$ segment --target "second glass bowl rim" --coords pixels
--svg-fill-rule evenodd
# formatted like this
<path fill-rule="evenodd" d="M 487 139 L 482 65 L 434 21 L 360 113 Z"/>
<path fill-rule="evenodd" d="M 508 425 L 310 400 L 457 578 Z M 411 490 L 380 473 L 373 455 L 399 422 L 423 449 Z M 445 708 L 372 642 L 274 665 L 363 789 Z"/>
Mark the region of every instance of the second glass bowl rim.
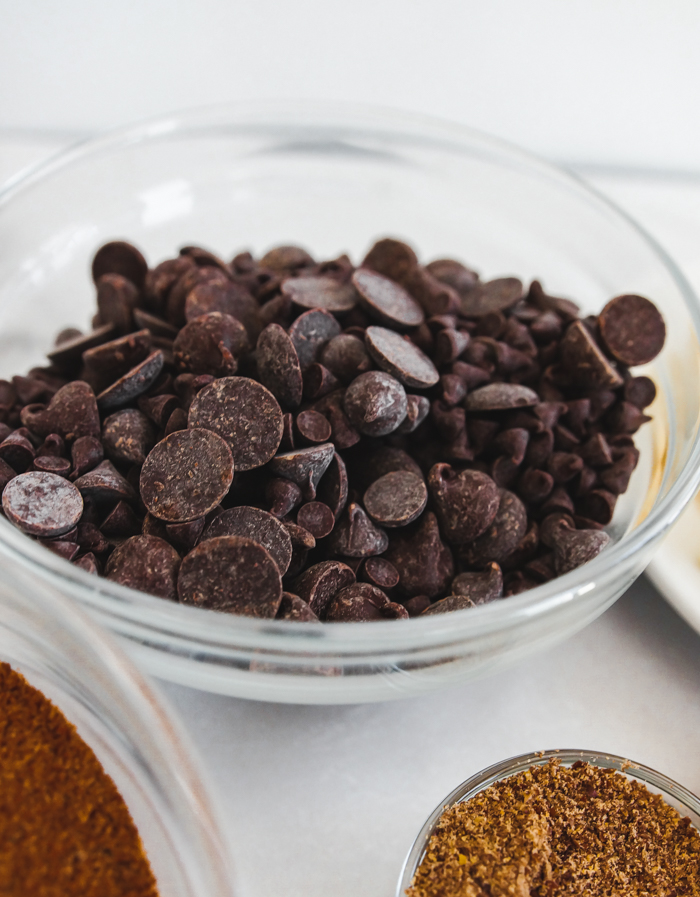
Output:
<path fill-rule="evenodd" d="M 502 623 L 537 617 L 589 590 L 593 582 L 662 533 L 672 523 L 700 486 L 700 429 L 696 431 L 683 469 L 650 514 L 629 534 L 581 568 L 501 602 L 442 615 L 372 625 L 351 623 L 325 625 L 207 614 L 142 593 L 102 578 L 96 589 L 93 576 L 44 550 L 5 521 L 0 519 L 0 549 L 31 568 L 38 568 L 55 581 L 68 582 L 80 591 L 82 601 L 101 613 L 107 613 L 140 629 L 158 629 L 183 638 L 215 643 L 221 648 L 239 643 L 241 635 L 272 640 L 281 648 L 289 646 L 290 636 L 302 637 L 317 649 L 345 641 L 356 649 L 403 648 L 414 639 L 417 647 L 430 633 L 445 642 L 458 641 L 466 634 L 475 636 L 501 629 Z M 665 251 L 631 216 L 568 171 L 495 137 L 448 120 L 370 105 L 314 101 L 275 101 L 243 102 L 198 107 L 111 130 L 90 139 L 82 140 L 22 173 L 0 190 L 0 211 L 18 195 L 91 155 L 157 139 L 173 139 L 196 130 L 243 128 L 261 133 L 272 128 L 291 127 L 317 136 L 330 130 L 382 133 L 398 138 L 410 136 L 464 152 L 475 144 L 546 175 L 621 219 L 636 232 L 667 271 L 681 294 L 700 338 L 700 302 L 681 271 Z"/>

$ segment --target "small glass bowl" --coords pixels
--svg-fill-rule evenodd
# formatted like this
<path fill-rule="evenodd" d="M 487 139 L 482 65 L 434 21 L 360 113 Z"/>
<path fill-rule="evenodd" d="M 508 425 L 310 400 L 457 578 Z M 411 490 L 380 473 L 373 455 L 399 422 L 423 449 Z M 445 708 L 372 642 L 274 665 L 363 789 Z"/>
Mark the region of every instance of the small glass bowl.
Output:
<path fill-rule="evenodd" d="M 602 768 L 618 770 L 632 780 L 640 782 L 652 792 L 658 794 L 683 817 L 688 816 L 695 827 L 700 829 L 700 798 L 666 776 L 650 768 L 611 754 L 582 750 L 561 749 L 520 755 L 495 764 L 469 778 L 450 793 L 430 815 L 421 829 L 407 856 L 398 881 L 396 897 L 404 897 L 423 859 L 430 839 L 441 816 L 446 808 L 470 799 L 493 784 L 535 766 L 543 765 L 553 758 L 559 759 L 564 766 L 570 766 L 580 760 Z"/>
<path fill-rule="evenodd" d="M 425 260 L 449 254 L 477 266 L 484 278 L 513 273 L 525 279 L 539 277 L 550 292 L 575 297 L 586 313 L 597 311 L 614 295 L 634 291 L 651 296 L 663 309 L 668 329 L 667 346 L 652 367 L 660 395 L 651 410 L 655 421 L 637 434 L 642 459 L 608 529 L 614 543 L 591 563 L 526 593 L 474 609 L 404 621 L 323 625 L 243 618 L 170 603 L 97 578 L 63 561 L 0 519 L 0 551 L 28 567 L 52 587 L 81 601 L 103 625 L 127 639 L 139 664 L 160 677 L 205 690 L 254 699 L 304 703 L 351 703 L 407 697 L 501 668 L 574 634 L 610 606 L 643 570 L 654 548 L 700 483 L 700 312 L 697 300 L 676 267 L 631 220 L 570 175 L 501 142 L 451 123 L 379 109 L 288 102 L 207 108 L 121 130 L 71 149 L 6 187 L 0 198 L 0 377 L 40 364 L 57 331 L 70 324 L 88 325 L 95 305 L 88 267 L 96 247 L 106 240 L 123 237 L 139 245 L 153 265 L 185 244 L 200 243 L 226 258 L 246 246 L 257 254 L 278 243 L 299 243 L 323 259 L 347 252 L 358 261 L 377 237 L 390 234 L 410 241 Z"/>
<path fill-rule="evenodd" d="M 160 897 L 233 897 L 226 845 L 202 779 L 193 759 L 194 751 L 182 729 L 147 682 L 105 634 L 67 600 L 21 570 L 4 567 L 0 587 L 0 661 L 8 663 L 53 702 L 74 725 L 119 789 L 135 822 L 158 885 Z"/>

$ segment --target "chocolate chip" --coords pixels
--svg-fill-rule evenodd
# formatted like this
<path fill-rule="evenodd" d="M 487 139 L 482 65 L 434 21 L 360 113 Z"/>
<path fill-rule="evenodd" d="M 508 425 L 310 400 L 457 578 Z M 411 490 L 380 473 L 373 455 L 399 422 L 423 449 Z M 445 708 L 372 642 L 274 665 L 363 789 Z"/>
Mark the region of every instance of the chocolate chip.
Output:
<path fill-rule="evenodd" d="M 74 484 L 85 498 L 89 498 L 98 503 L 123 500 L 133 501 L 137 498 L 134 489 L 124 477 L 119 473 L 111 462 L 107 460 L 102 462 L 92 469 L 75 480 Z"/>
<path fill-rule="evenodd" d="M 77 335 L 71 339 L 57 344 L 56 348 L 47 354 L 48 359 L 56 366 L 62 368 L 69 368 L 79 363 L 84 353 L 110 340 L 116 333 L 116 329 L 113 324 L 104 324 L 87 334 L 83 335 Z"/>
<path fill-rule="evenodd" d="M 113 324 L 117 333 L 124 334 L 133 329 L 133 310 L 136 306 L 139 296 L 137 287 L 128 279 L 118 274 L 110 273 L 102 275 L 97 283 L 97 305 L 101 324 Z"/>
<path fill-rule="evenodd" d="M 363 580 L 383 590 L 390 590 L 398 584 L 399 580 L 399 573 L 392 563 L 382 557 L 370 557 L 365 560 L 361 568 Z"/>
<path fill-rule="evenodd" d="M 296 408 L 301 402 L 303 385 L 301 368 L 297 352 L 291 339 L 280 325 L 272 323 L 263 330 L 258 339 L 256 353 L 258 372 L 260 380 L 282 405 L 289 408 Z"/>
<path fill-rule="evenodd" d="M 408 612 L 402 606 L 390 602 L 386 595 L 379 589 L 367 583 L 356 583 L 338 592 L 330 601 L 326 610 L 325 620 L 329 622 L 362 622 L 404 618 L 408 619 Z"/>
<path fill-rule="evenodd" d="M 349 383 L 357 376 L 370 370 L 373 365 L 362 339 L 351 334 L 341 333 L 329 341 L 323 348 L 320 355 L 320 361 L 336 378 L 345 384 Z"/>
<path fill-rule="evenodd" d="M 407 411 L 406 416 L 402 422 L 396 429 L 395 434 L 402 435 L 410 433 L 417 429 L 426 418 L 430 411 L 430 403 L 427 397 L 407 394 L 406 398 L 407 402 Z"/>
<path fill-rule="evenodd" d="M 227 493 L 232 483 L 234 466 L 230 451 L 224 439 L 209 430 L 199 429 L 189 429 L 175 432 L 158 443 L 147 457 L 141 471 L 140 482 L 141 497 L 149 512 L 154 516 L 169 523 L 185 522 L 204 516 L 215 507 Z"/>
<path fill-rule="evenodd" d="M 313 363 L 318 361 L 321 352 L 326 343 L 340 333 L 340 326 L 335 318 L 328 312 L 322 309 L 313 309 L 302 314 L 296 319 L 288 330 L 288 334 L 293 344 L 297 354 L 302 372 Z"/>
<path fill-rule="evenodd" d="M 232 535 L 208 539 L 202 542 L 183 559 L 180 569 L 177 587 L 179 599 L 183 603 L 205 608 L 260 618 L 272 619 L 276 616 L 282 597 L 282 586 L 280 572 L 273 558 L 264 547 L 251 539 L 241 536 Z"/>
<path fill-rule="evenodd" d="M 297 514 L 297 523 L 312 533 L 317 540 L 325 537 L 331 533 L 335 524 L 335 517 L 332 510 L 326 504 L 316 501 L 312 501 L 301 506 Z"/>
<path fill-rule="evenodd" d="M 72 468 L 71 462 L 64 458 L 51 455 L 38 455 L 34 458 L 33 465 L 33 470 L 52 473 L 61 476 L 68 477 Z"/>
<path fill-rule="evenodd" d="M 369 515 L 380 525 L 392 528 L 408 525 L 418 518 L 426 508 L 428 493 L 423 477 L 407 471 L 396 471 L 387 474 L 374 481 L 364 494 L 363 503 Z"/>
<path fill-rule="evenodd" d="M 603 525 L 609 524 L 612 520 L 615 506 L 617 499 L 617 495 L 602 489 L 594 489 L 587 493 L 577 504 L 577 509 L 583 516 Z"/>
<path fill-rule="evenodd" d="M 247 332 L 241 323 L 235 318 L 220 312 L 212 312 L 193 319 L 180 330 L 173 344 L 174 359 L 179 369 L 197 374 L 210 374 L 216 377 L 223 377 L 235 373 L 238 367 L 238 357 L 247 351 L 249 346 Z"/>
<path fill-rule="evenodd" d="M 404 531 L 392 536 L 390 545 L 385 558 L 390 561 L 397 570 L 400 578 L 397 590 L 400 594 L 408 598 L 418 595 L 426 595 L 432 598 L 445 591 L 454 574 L 454 560 L 448 547 L 442 542 L 436 516 L 431 512 L 426 512 L 410 531 Z"/>
<path fill-rule="evenodd" d="M 303 393 L 304 397 L 310 400 L 318 399 L 326 395 L 339 388 L 339 382 L 331 372 L 321 364 L 315 362 L 308 367 L 304 372 L 303 377 Z"/>
<path fill-rule="evenodd" d="M 278 518 L 283 518 L 290 514 L 294 508 L 301 504 L 303 499 L 300 487 L 295 483 L 290 480 L 281 477 L 268 480 L 265 489 L 265 496 L 270 506 L 269 512 Z"/>
<path fill-rule="evenodd" d="M 487 603 L 502 597 L 503 591 L 503 578 L 500 566 L 494 562 L 490 562 L 483 571 L 467 572 L 459 574 L 453 581 L 451 587 L 453 594 L 463 595 L 471 599 L 476 606 Z"/>
<path fill-rule="evenodd" d="M 144 329 L 119 338 L 105 342 L 98 346 L 83 353 L 84 377 L 94 389 L 100 392 L 148 357 L 152 347 L 152 335 L 149 330 Z"/>
<path fill-rule="evenodd" d="M 485 385 L 469 393 L 465 401 L 465 408 L 469 411 L 477 412 L 503 410 L 533 406 L 539 403 L 540 399 L 535 391 L 523 385 L 499 382 Z"/>
<path fill-rule="evenodd" d="M 352 425 L 365 435 L 377 437 L 387 435 L 397 428 L 405 418 L 407 411 L 406 393 L 400 383 L 388 373 L 371 371 L 361 375 L 354 380 L 345 392 L 344 401 L 344 409 Z"/>
<path fill-rule="evenodd" d="M 332 442 L 320 445 L 296 450 L 276 455 L 271 461 L 269 467 L 272 473 L 291 480 L 301 487 L 305 500 L 310 501 L 315 499 L 318 486 L 322 476 L 328 468 L 334 455 L 334 447 Z"/>
<path fill-rule="evenodd" d="M 92 553 L 88 553 L 72 561 L 72 564 L 90 574 L 99 575 L 100 569 L 96 558 Z"/>
<path fill-rule="evenodd" d="M 633 377 L 625 383 L 623 393 L 625 400 L 637 406 L 638 408 L 643 409 L 650 405 L 654 400 L 656 396 L 656 387 L 653 381 L 649 378 L 645 376 Z"/>
<path fill-rule="evenodd" d="M 615 389 L 623 384 L 623 379 L 613 365 L 605 356 L 589 331 L 581 321 L 575 321 L 568 327 L 560 345 L 560 356 L 567 375 L 579 386 L 594 389 L 598 388 Z"/>
<path fill-rule="evenodd" d="M 424 389 L 435 385 L 439 379 L 439 374 L 431 360 L 416 346 L 412 342 L 393 331 L 383 327 L 371 326 L 365 330 L 365 342 L 369 353 L 378 366 L 405 385 L 413 388 Z"/>
<path fill-rule="evenodd" d="M 421 324 L 425 318 L 423 310 L 418 302 L 399 284 L 365 267 L 360 267 L 353 273 L 352 282 L 359 295 L 361 304 L 371 315 L 382 323 L 398 330 L 408 330 Z"/>
<path fill-rule="evenodd" d="M 598 318 L 598 325 L 601 338 L 608 352 L 621 363 L 630 366 L 645 364 L 653 360 L 662 349 L 665 341 L 666 330 L 663 318 L 654 304 L 642 296 L 629 294 L 613 298 L 604 308 Z"/>
<path fill-rule="evenodd" d="M 260 260 L 258 265 L 262 268 L 268 268 L 275 272 L 284 272 L 296 270 L 314 265 L 314 260 L 307 251 L 300 247 L 293 245 L 282 245 L 269 250 Z"/>
<path fill-rule="evenodd" d="M 266 549 L 277 565 L 282 576 L 287 572 L 292 556 L 292 542 L 288 531 L 278 519 L 270 513 L 254 507 L 238 506 L 224 511 L 211 522 L 203 534 L 202 541 L 223 536 L 243 536 L 261 545 Z"/>
<path fill-rule="evenodd" d="M 149 307 L 159 313 L 164 312 L 170 291 L 182 275 L 191 268 L 195 268 L 194 261 L 186 256 L 180 256 L 176 258 L 166 260 L 158 264 L 155 268 L 148 271 L 144 283 L 144 294 Z"/>
<path fill-rule="evenodd" d="M 122 585 L 169 600 L 177 600 L 176 584 L 180 565 L 180 556 L 166 541 L 154 536 L 136 535 L 123 542 L 109 557 L 105 570 L 105 577 Z"/>
<path fill-rule="evenodd" d="M 342 314 L 351 310 L 357 302 L 357 294 L 351 283 L 340 283 L 331 277 L 296 277 L 283 281 L 281 287 L 282 293 L 290 298 L 293 304 L 301 308 L 310 309 L 320 308 L 335 314 Z"/>
<path fill-rule="evenodd" d="M 84 436 L 75 440 L 71 449 L 71 456 L 73 467 L 73 471 L 71 478 L 74 480 L 93 469 L 103 461 L 104 457 L 104 453 L 102 444 L 100 440 L 93 436 Z"/>
<path fill-rule="evenodd" d="M 385 238 L 376 242 L 370 250 L 362 263 L 362 267 L 371 269 L 399 283 L 412 271 L 418 266 L 418 259 L 412 248 L 404 242 L 391 238 Z"/>
<path fill-rule="evenodd" d="M 147 263 L 141 252 L 133 245 L 124 241 L 111 241 L 100 247 L 93 258 L 92 267 L 92 277 L 96 284 L 104 274 L 119 274 L 126 278 L 139 288 L 143 286 L 148 269 Z"/>
<path fill-rule="evenodd" d="M 105 536 L 118 538 L 134 536 L 142 532 L 142 522 L 129 505 L 123 501 L 119 501 L 100 526 L 100 530 Z M 88 550 L 99 553 L 99 546 L 92 544 Z M 83 550 L 87 549 L 87 545 L 83 545 Z"/>
<path fill-rule="evenodd" d="M 355 582 L 355 575 L 349 566 L 339 561 L 323 561 L 308 568 L 293 584 L 295 591 L 310 607 L 317 616 L 322 617 L 330 601 L 337 593 Z"/>
<path fill-rule="evenodd" d="M 198 393 L 191 404 L 187 425 L 191 428 L 199 427 L 213 431 L 225 439 L 231 449 L 236 471 L 249 470 L 266 464 L 275 454 L 282 438 L 282 411 L 272 393 L 254 380 L 244 377 L 225 377 L 213 382 Z"/>
<path fill-rule="evenodd" d="M 83 381 L 78 380 L 69 383 L 57 391 L 46 408 L 42 409 L 35 406 L 26 406 L 22 412 L 22 424 L 43 439 L 50 433 L 56 433 L 69 442 L 84 436 L 100 437 L 100 424 L 98 408 L 94 393 L 88 384 Z"/>
<path fill-rule="evenodd" d="M 538 504 L 545 500 L 552 490 L 554 486 L 554 480 L 550 473 L 534 468 L 527 468 L 519 479 L 516 485 L 516 492 L 526 504 Z"/>
<path fill-rule="evenodd" d="M 287 592 L 283 592 L 282 599 L 278 610 L 276 619 L 298 622 L 319 622 L 319 619 L 306 602 L 296 595 Z"/>
<path fill-rule="evenodd" d="M 311 410 L 307 410 L 300 413 L 295 420 L 296 429 L 302 443 L 313 445 L 328 442 L 331 437 L 331 426 L 326 417 L 316 411 Z"/>
<path fill-rule="evenodd" d="M 335 452 L 327 469 L 318 486 L 317 493 L 317 498 L 329 507 L 337 520 L 345 507 L 348 496 L 348 479 L 346 466 L 341 456 Z"/>
<path fill-rule="evenodd" d="M 136 326 L 142 329 L 146 329 L 151 333 L 152 337 L 159 337 L 174 340 L 178 332 L 177 328 L 165 320 L 139 308 L 133 309 L 133 316 Z"/>
<path fill-rule="evenodd" d="M 17 472 L 6 462 L 0 457 L 0 494 L 9 481 L 17 476 Z"/>
<path fill-rule="evenodd" d="M 204 283 L 226 285 L 231 281 L 226 273 L 215 267 L 203 267 L 192 266 L 184 272 L 173 286 L 167 298 L 166 311 L 166 316 L 169 322 L 178 327 L 182 326 L 186 323 L 185 310 L 187 297 L 196 285 Z"/>
<path fill-rule="evenodd" d="M 388 548 L 389 540 L 384 530 L 374 525 L 360 505 L 352 501 L 339 520 L 332 534 L 329 547 L 331 552 L 337 555 L 359 558 L 382 554 Z"/>
<path fill-rule="evenodd" d="M 157 379 L 163 369 L 164 359 L 162 351 L 158 350 L 153 352 L 141 363 L 133 368 L 97 396 L 97 405 L 104 410 L 108 410 L 122 406 L 129 403 L 148 390 Z"/>
<path fill-rule="evenodd" d="M 108 457 L 113 461 L 141 465 L 155 444 L 157 436 L 154 425 L 142 412 L 135 409 L 125 409 L 114 414 L 105 419 L 102 432 L 102 441 Z"/>
<path fill-rule="evenodd" d="M 469 543 L 485 532 L 492 523 L 499 509 L 500 498 L 497 486 L 489 476 L 477 470 L 464 470 L 457 474 L 449 464 L 439 463 L 432 467 L 428 476 L 428 486 L 446 539 L 455 544 Z"/>
<path fill-rule="evenodd" d="M 453 594 L 437 601 L 425 608 L 420 615 L 422 617 L 444 613 L 471 608 L 477 606 L 476 602 L 465 594 Z"/>
<path fill-rule="evenodd" d="M 586 529 L 576 530 L 564 523 L 558 529 L 553 539 L 555 569 L 558 575 L 563 575 L 591 560 L 599 554 L 610 542 L 610 537 L 604 532 Z"/>
<path fill-rule="evenodd" d="M 479 282 L 461 296 L 461 314 L 467 317 L 479 317 L 494 312 L 506 311 L 514 307 L 523 298 L 523 286 L 521 281 L 514 277 L 507 277 L 493 280 L 484 283 Z"/>
<path fill-rule="evenodd" d="M 230 281 L 214 280 L 198 282 L 187 295 L 184 308 L 185 319 L 189 322 L 202 315 L 217 312 L 230 316 L 239 321 L 245 329 L 249 343 L 254 345 L 262 328 L 258 304 L 249 291 L 240 285 Z"/>
<path fill-rule="evenodd" d="M 527 530 L 527 511 L 521 500 L 512 492 L 502 489 L 498 509 L 496 514 L 487 530 L 470 544 L 462 545 L 461 556 L 470 566 L 480 566 L 490 562 L 501 563 L 516 549 Z"/>
<path fill-rule="evenodd" d="M 62 476 L 42 471 L 29 471 L 10 479 L 3 490 L 2 505 L 5 515 L 10 522 L 27 533 L 42 538 L 51 538 L 63 535 L 76 526 L 83 513 L 83 499 L 77 488 Z"/>
<path fill-rule="evenodd" d="M 32 464 L 36 454 L 34 447 L 29 439 L 19 431 L 15 431 L 5 438 L 0 445 L 0 458 L 7 464 L 17 472 L 25 472 Z"/>

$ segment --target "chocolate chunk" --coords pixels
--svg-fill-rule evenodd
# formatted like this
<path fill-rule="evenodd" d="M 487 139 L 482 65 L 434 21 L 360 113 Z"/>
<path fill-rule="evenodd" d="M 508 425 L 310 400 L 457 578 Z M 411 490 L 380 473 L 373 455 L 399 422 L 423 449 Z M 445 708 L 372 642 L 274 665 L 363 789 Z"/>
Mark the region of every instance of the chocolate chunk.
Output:
<path fill-rule="evenodd" d="M 436 516 L 431 512 L 426 512 L 415 527 L 409 532 L 403 531 L 393 536 L 386 557 L 396 568 L 400 577 L 397 592 L 408 598 L 418 595 L 436 596 L 445 591 L 454 574 L 454 560 L 448 547 L 442 542 Z"/>
<path fill-rule="evenodd" d="M 236 373 L 238 366 L 238 358 L 249 349 L 247 332 L 241 323 L 235 318 L 220 312 L 212 312 L 193 319 L 180 330 L 173 344 L 174 359 L 179 369 L 197 374 L 210 374 L 216 377 L 222 377 Z"/>
<path fill-rule="evenodd" d="M 179 599 L 183 603 L 205 608 L 254 617 L 272 619 L 276 616 L 282 597 L 282 585 L 279 569 L 269 552 L 258 543 L 246 537 L 233 535 L 208 539 L 202 542 L 183 559 L 180 569 L 177 587 Z"/>
<path fill-rule="evenodd" d="M 278 519 L 270 513 L 254 507 L 238 506 L 224 511 L 215 518 L 206 529 L 202 537 L 202 541 L 223 536 L 243 536 L 261 545 L 266 549 L 277 565 L 282 576 L 287 572 L 292 556 L 292 542 L 288 531 Z"/>
<path fill-rule="evenodd" d="M 281 288 L 282 293 L 290 298 L 293 304 L 301 308 L 310 309 L 320 308 L 335 314 L 342 314 L 351 310 L 357 302 L 357 294 L 351 283 L 340 283 L 331 277 L 295 277 L 283 281 Z"/>
<path fill-rule="evenodd" d="M 339 561 L 323 561 L 308 568 L 293 584 L 296 593 L 309 605 L 311 609 L 318 617 L 322 617 L 330 601 L 337 593 L 355 582 L 355 575 L 349 566 Z"/>
<path fill-rule="evenodd" d="M 369 353 L 379 367 L 408 387 L 420 389 L 429 388 L 438 382 L 439 374 L 431 360 L 412 342 L 393 331 L 383 327 L 371 326 L 365 330 L 365 343 Z"/>
<path fill-rule="evenodd" d="M 338 592 L 331 600 L 327 606 L 325 618 L 327 622 L 362 622 L 404 618 L 408 619 L 408 613 L 402 606 L 390 602 L 386 595 L 379 589 L 367 583 L 356 583 Z"/>
<path fill-rule="evenodd" d="M 330 542 L 329 550 L 336 555 L 358 558 L 368 557 L 381 554 L 388 548 L 389 540 L 383 529 L 375 526 L 359 504 L 351 502 L 347 507 L 334 529 Z"/>
<path fill-rule="evenodd" d="M 291 480 L 301 487 L 305 500 L 310 501 L 315 499 L 318 486 L 322 476 L 328 468 L 334 455 L 334 447 L 332 443 L 327 443 L 316 446 L 295 450 L 277 455 L 271 460 L 269 467 L 272 473 Z"/>
<path fill-rule="evenodd" d="M 299 596 L 284 591 L 281 600 L 276 619 L 298 622 L 319 622 L 319 619 L 306 602 L 302 600 Z"/>
<path fill-rule="evenodd" d="M 367 268 L 362 267 L 353 272 L 352 281 L 359 295 L 362 306 L 376 319 L 388 326 L 400 330 L 409 330 L 423 323 L 425 316 L 420 304 L 399 284 Z"/>
<path fill-rule="evenodd" d="M 488 475 L 477 470 L 464 470 L 457 474 L 449 464 L 439 463 L 432 467 L 428 476 L 428 486 L 446 539 L 455 544 L 463 544 L 471 542 L 487 530 L 494 520 L 499 508 L 500 499 L 498 487 Z"/>
<path fill-rule="evenodd" d="M 476 284 L 461 296 L 461 314 L 466 317 L 480 317 L 495 312 L 502 312 L 512 308 L 523 298 L 523 286 L 521 281 L 514 277 L 507 277 Z"/>
<path fill-rule="evenodd" d="M 623 384 L 623 379 L 613 365 L 605 356 L 589 331 L 581 321 L 575 321 L 569 325 L 560 344 L 560 357 L 567 374 L 574 383 L 582 387 L 594 389 L 600 388 L 615 389 Z"/>
<path fill-rule="evenodd" d="M 642 296 L 629 294 L 616 297 L 609 301 L 598 317 L 598 326 L 602 342 L 609 353 L 620 362 L 628 366 L 645 364 L 653 360 L 662 349 L 665 341 L 666 330 L 663 318 L 654 304 Z"/>
<path fill-rule="evenodd" d="M 2 507 L 8 520 L 26 533 L 43 538 L 52 538 L 66 534 L 76 526 L 83 513 L 83 499 L 77 488 L 63 477 L 56 474 L 39 471 L 32 471 L 13 477 L 5 486 L 2 496 Z"/>
<path fill-rule="evenodd" d="M 236 471 L 246 471 L 266 464 L 274 455 L 282 439 L 282 412 L 274 396 L 265 387 L 253 380 L 245 377 L 225 377 L 211 383 L 198 393 L 191 404 L 187 424 L 191 428 L 199 427 L 213 431 L 224 438 L 230 447 L 234 460 Z"/>
<path fill-rule="evenodd" d="M 84 436 L 100 437 L 100 424 L 98 408 L 93 390 L 83 381 L 77 380 L 69 383 L 57 391 L 45 409 L 32 405 L 26 406 L 22 411 L 22 423 L 32 432 L 43 439 L 50 433 L 56 433 L 69 442 Z"/>
<path fill-rule="evenodd" d="M 311 501 L 301 506 L 297 514 L 297 523 L 312 533 L 316 539 L 321 539 L 329 535 L 333 530 L 335 523 L 335 517 L 332 510 L 326 504 L 316 501 Z"/>
<path fill-rule="evenodd" d="M 96 284 L 104 274 L 119 274 L 131 281 L 136 287 L 141 288 L 144 284 L 148 268 L 147 262 L 141 252 L 133 245 L 124 241 L 111 241 L 100 247 L 93 258 L 92 267 L 92 278 Z"/>
<path fill-rule="evenodd" d="M 113 324 L 117 333 L 124 334 L 133 329 L 133 310 L 138 302 L 139 294 L 137 287 L 128 279 L 118 274 L 109 273 L 101 276 L 97 283 L 97 304 L 99 317 L 102 324 Z"/>
<path fill-rule="evenodd" d="M 91 498 L 97 503 L 122 500 L 132 501 L 136 499 L 135 491 L 129 483 L 116 469 L 110 461 L 105 460 L 92 469 L 75 480 L 74 484 L 85 498 Z"/>
<path fill-rule="evenodd" d="M 256 352 L 258 375 L 263 384 L 284 407 L 295 408 L 301 403 L 303 385 L 301 368 L 297 352 L 291 339 L 281 326 L 272 322 L 263 330 L 258 339 Z"/>
<path fill-rule="evenodd" d="M 483 571 L 468 572 L 460 573 L 453 581 L 451 587 L 453 594 L 465 596 L 472 600 L 475 606 L 488 603 L 503 596 L 503 577 L 500 565 L 491 561 Z"/>
<path fill-rule="evenodd" d="M 114 414 L 105 419 L 102 432 L 102 441 L 108 457 L 113 461 L 139 465 L 143 464 L 148 454 L 156 443 L 157 434 L 154 425 L 141 411 L 134 409 L 125 409 Z"/>
<path fill-rule="evenodd" d="M 181 563 L 179 554 L 164 540 L 154 536 L 136 535 L 123 542 L 109 557 L 105 570 L 105 577 L 122 585 L 169 600 L 177 600 L 176 584 Z"/>
<path fill-rule="evenodd" d="M 478 412 L 504 410 L 533 406 L 541 402 L 538 394 L 533 390 L 523 385 L 499 382 L 485 385 L 469 393 L 465 401 L 465 408 L 469 411 Z"/>
<path fill-rule="evenodd" d="M 322 309 L 314 309 L 300 315 L 293 323 L 289 329 L 288 334 L 297 354 L 302 372 L 313 363 L 318 361 L 321 352 L 326 343 L 340 333 L 340 326 L 335 318 L 328 312 Z"/>
<path fill-rule="evenodd" d="M 225 440 L 211 430 L 189 429 L 175 432 L 158 443 L 147 457 L 141 471 L 140 482 L 141 497 L 148 511 L 154 516 L 169 523 L 186 522 L 204 516 L 216 506 L 227 493 L 232 483 L 234 466 L 230 450 Z"/>
<path fill-rule="evenodd" d="M 364 494 L 363 502 L 368 514 L 380 525 L 392 528 L 410 524 L 422 514 L 427 504 L 428 494 L 423 477 L 407 471 L 396 471 L 387 474 L 374 481 Z"/>
<path fill-rule="evenodd" d="M 500 564 L 517 548 L 527 530 L 527 511 L 521 500 L 512 492 L 502 489 L 498 509 L 496 514 L 487 530 L 470 544 L 462 545 L 461 556 L 470 566 L 480 566 L 492 562 Z"/>
<path fill-rule="evenodd" d="M 97 405 L 104 410 L 108 410 L 128 404 L 150 388 L 162 371 L 164 360 L 163 352 L 159 350 L 153 352 L 142 362 L 100 393 L 97 397 Z"/>
<path fill-rule="evenodd" d="M 345 392 L 344 401 L 344 409 L 352 425 L 365 435 L 377 437 L 387 435 L 396 429 L 406 417 L 407 409 L 406 393 L 400 383 L 388 373 L 371 371 L 361 375 L 354 380 Z"/>

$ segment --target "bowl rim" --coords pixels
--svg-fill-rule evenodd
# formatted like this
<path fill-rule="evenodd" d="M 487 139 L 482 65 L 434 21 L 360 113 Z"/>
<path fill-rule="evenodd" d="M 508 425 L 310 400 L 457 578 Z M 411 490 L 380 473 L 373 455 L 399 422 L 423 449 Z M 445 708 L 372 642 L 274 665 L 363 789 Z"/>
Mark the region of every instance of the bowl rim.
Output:
<path fill-rule="evenodd" d="M 530 752 L 514 756 L 486 767 L 468 778 L 450 792 L 432 811 L 422 826 L 407 854 L 399 875 L 395 897 L 405 897 L 405 890 L 409 887 L 426 851 L 428 841 L 445 809 L 471 798 L 493 784 L 532 767 L 543 765 L 551 759 L 560 759 L 563 765 L 569 765 L 579 760 L 604 768 L 610 768 L 625 773 L 673 797 L 687 809 L 700 817 L 700 797 L 669 777 L 648 766 L 605 751 L 561 748 Z"/>
<path fill-rule="evenodd" d="M 683 468 L 660 501 L 640 524 L 587 564 L 528 591 L 484 606 L 402 621 L 374 621 L 372 625 L 352 623 L 323 624 L 257 619 L 186 607 L 98 578 L 51 553 L 0 518 L 0 550 L 64 587 L 67 583 L 93 611 L 118 619 L 142 633 L 160 631 L 193 643 L 215 644 L 220 650 L 240 645 L 241 636 L 260 647 L 262 642 L 283 650 L 304 640 L 315 649 L 329 654 L 342 646 L 353 651 L 398 650 L 425 643 L 431 635 L 438 643 L 460 643 L 464 636 L 479 636 L 544 615 L 592 590 L 611 570 L 660 537 L 671 525 L 700 486 L 700 428 L 697 424 Z M 258 134 L 296 131 L 307 136 L 369 133 L 416 141 L 463 154 L 477 148 L 508 161 L 512 165 L 540 175 L 617 217 L 632 229 L 669 274 L 681 296 L 700 341 L 700 301 L 684 275 L 668 253 L 636 220 L 580 177 L 506 141 L 449 120 L 374 105 L 317 100 L 272 100 L 214 104 L 154 117 L 85 138 L 17 174 L 0 189 L 0 216 L 12 200 L 91 156 L 150 141 L 177 138 L 187 133 L 248 132 Z"/>

